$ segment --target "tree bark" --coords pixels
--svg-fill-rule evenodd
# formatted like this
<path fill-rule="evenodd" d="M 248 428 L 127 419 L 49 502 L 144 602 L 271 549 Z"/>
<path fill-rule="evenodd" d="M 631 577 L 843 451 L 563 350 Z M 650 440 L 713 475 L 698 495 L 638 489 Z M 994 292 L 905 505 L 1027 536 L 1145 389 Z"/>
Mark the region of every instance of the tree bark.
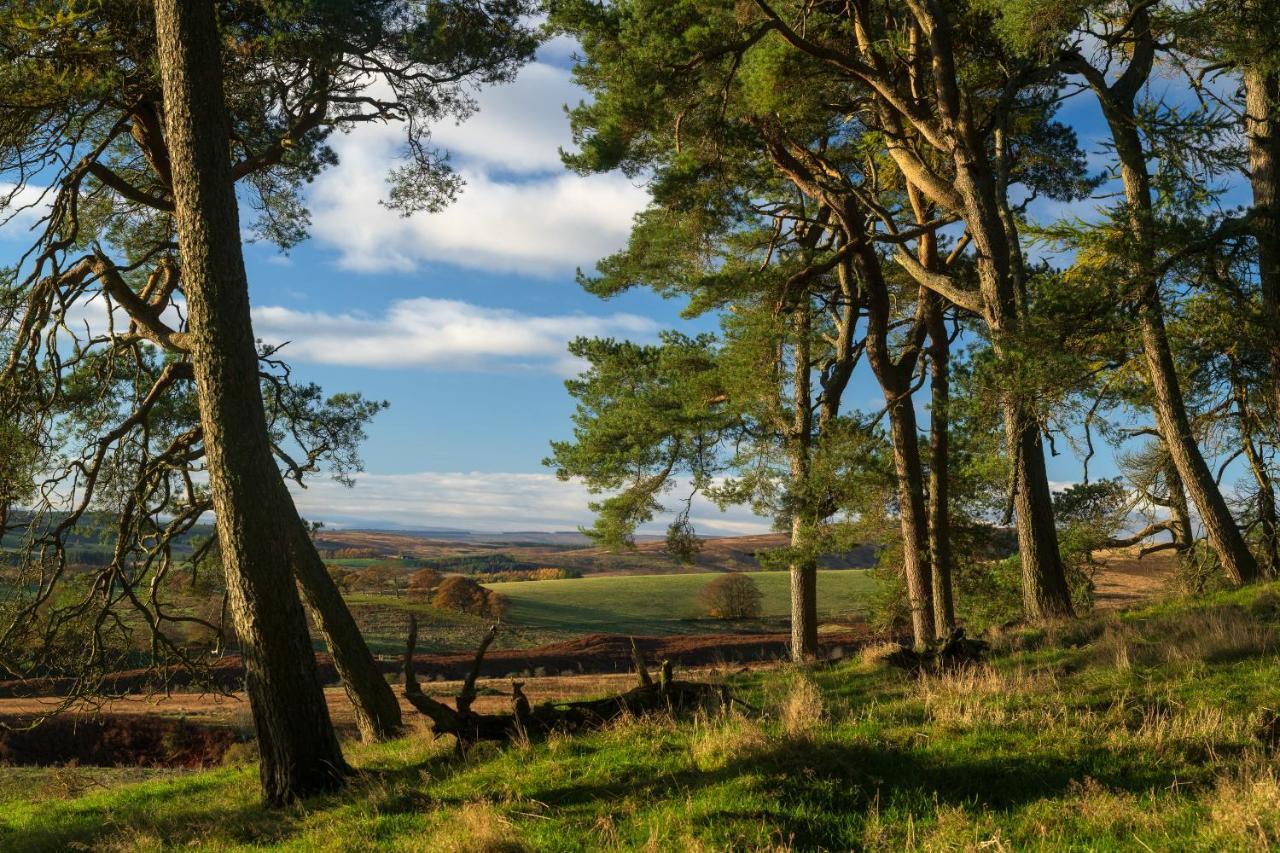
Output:
<path fill-rule="evenodd" d="M 816 659 L 819 653 L 817 627 L 817 567 L 809 552 L 808 537 L 814 523 L 807 512 L 812 426 L 810 344 L 812 311 L 807 295 L 793 313 L 794 344 L 793 385 L 793 423 L 789 440 L 790 472 L 793 496 L 791 546 L 796 555 L 790 567 L 791 597 L 791 653 L 796 662 Z"/>
<path fill-rule="evenodd" d="M 981 134 L 962 93 L 951 40 L 950 24 L 944 5 L 938 0 L 920 0 L 908 4 L 927 42 L 935 93 L 936 118 L 945 146 L 938 151 L 949 158 L 953 171 L 952 186 L 939 189 L 923 184 L 917 184 L 935 202 L 950 208 L 958 202 L 973 244 L 984 318 L 998 361 L 1007 357 L 1007 337 L 1017 332 L 1021 320 L 1019 298 L 1023 288 L 1015 276 L 1017 235 L 1006 232 L 987 140 Z M 1039 427 L 1020 390 L 1016 389 L 1001 403 L 1014 472 L 1015 504 L 1026 616 L 1034 620 L 1074 615 L 1060 555 Z M 914 164 L 901 162 L 903 154 L 894 159 L 914 170 Z"/>
<path fill-rule="evenodd" d="M 245 666 L 247 690 L 258 736 L 263 799 L 272 806 L 339 786 L 348 770 L 331 723 L 317 673 L 314 653 L 290 566 L 288 517 L 282 520 L 279 507 L 290 500 L 269 447 L 265 414 L 258 381 L 258 358 L 252 329 L 230 156 L 217 23 L 212 0 L 155 0 L 157 53 L 162 81 L 179 242 L 201 424 L 230 607 Z"/>
<path fill-rule="evenodd" d="M 346 603 L 314 546 L 291 502 L 279 509 L 290 517 L 290 562 L 306 603 L 333 658 L 336 669 L 352 705 L 362 740 L 372 742 L 388 739 L 403 733 L 403 724 L 400 706 L 391 687 L 378 667 Z"/>
<path fill-rule="evenodd" d="M 898 361 L 894 359 L 889 346 L 890 303 L 888 290 L 874 246 L 864 241 L 862 248 L 856 255 L 855 264 L 864 287 L 868 321 L 866 344 L 867 356 L 886 399 L 899 501 L 899 518 L 903 544 L 903 567 L 912 619 L 913 639 L 917 647 L 924 647 L 936 637 L 933 607 L 932 580 L 927 553 L 928 519 L 924 491 L 924 482 L 911 382 L 917 360 L 918 344 L 914 339 L 907 344 L 908 350 Z"/>
<path fill-rule="evenodd" d="M 1280 117 L 1276 114 L 1280 100 L 1280 75 L 1250 63 L 1241 69 L 1245 92 L 1245 110 L 1244 123 L 1249 159 L 1250 179 L 1256 223 L 1254 232 L 1258 247 L 1259 281 L 1264 320 L 1268 334 L 1268 352 L 1271 377 L 1270 402 L 1272 419 L 1280 421 Z"/>
<path fill-rule="evenodd" d="M 952 585 L 952 559 L 949 508 L 949 368 L 950 343 L 940 298 L 930 293 L 927 320 L 930 343 L 930 386 L 931 390 L 928 525 L 935 628 L 939 639 L 950 635 L 956 626 Z"/>

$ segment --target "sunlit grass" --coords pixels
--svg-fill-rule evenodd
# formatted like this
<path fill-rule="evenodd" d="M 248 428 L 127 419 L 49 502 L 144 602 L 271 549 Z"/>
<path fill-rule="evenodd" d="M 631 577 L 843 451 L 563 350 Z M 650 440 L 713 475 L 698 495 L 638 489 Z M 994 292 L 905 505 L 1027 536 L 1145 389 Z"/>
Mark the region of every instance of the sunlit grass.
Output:
<path fill-rule="evenodd" d="M 128 850 L 181 846 L 209 849 L 260 847 L 295 850 L 901 849 L 1263 850 L 1280 843 L 1280 785 L 1275 754 L 1280 667 L 1275 655 L 1276 588 L 1260 587 L 1194 604 L 1165 603 L 1132 613 L 1001 636 L 992 660 L 968 670 L 912 678 L 871 654 L 833 666 L 799 670 L 789 667 L 739 676 L 734 688 L 765 715 L 673 720 L 664 716 L 627 720 L 594 734 L 475 749 L 465 760 L 422 731 L 392 744 L 347 748 L 362 774 L 347 791 L 273 814 L 257 806 L 252 765 L 138 781 L 139 773 L 77 771 L 25 771 L 20 783 L 0 785 L 0 850 L 47 850 L 75 844 Z"/>

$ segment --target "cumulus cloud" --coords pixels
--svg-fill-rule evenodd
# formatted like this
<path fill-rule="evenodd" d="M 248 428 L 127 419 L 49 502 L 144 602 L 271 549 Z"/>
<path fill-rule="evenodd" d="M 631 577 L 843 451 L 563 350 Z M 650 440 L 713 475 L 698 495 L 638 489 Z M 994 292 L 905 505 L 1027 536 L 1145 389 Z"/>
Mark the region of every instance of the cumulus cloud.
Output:
<path fill-rule="evenodd" d="M 489 532 L 516 531 L 565 531 L 592 523 L 587 504 L 591 498 L 584 486 L 575 482 L 562 482 L 550 473 L 427 472 L 406 474 L 360 474 L 351 490 L 330 481 L 317 481 L 305 490 L 294 488 L 294 500 L 303 516 L 313 520 L 336 521 L 345 525 L 392 524 L 412 528 L 453 528 Z M 710 536 L 767 533 L 771 525 L 742 508 L 723 513 L 706 503 L 695 503 L 692 519 L 699 532 Z M 662 524 L 654 524 L 646 532 L 661 532 Z"/>
<path fill-rule="evenodd" d="M 530 315 L 507 309 L 483 307 L 461 301 L 423 297 L 396 301 L 383 314 L 305 312 L 271 305 L 254 310 L 255 334 L 269 343 L 291 342 L 283 354 L 292 361 L 370 367 L 427 367 L 451 369 L 478 369 L 524 365 L 536 369 L 552 369 L 570 376 L 580 368 L 566 353 L 567 342 L 577 336 L 608 336 L 639 339 L 654 337 L 659 325 L 649 318 L 623 313 L 598 316 L 577 313 L 545 316 Z"/>
<path fill-rule="evenodd" d="M 310 195 L 315 238 L 337 251 L 340 265 L 356 271 L 411 271 L 427 263 L 447 263 L 469 268 L 547 276 L 571 273 L 575 267 L 587 267 L 624 245 L 634 214 L 647 204 L 648 192 L 620 174 L 580 176 L 565 172 L 557 150 L 572 143 L 562 106 L 580 101 L 583 93 L 572 84 L 567 70 L 537 61 L 526 67 L 513 84 L 486 89 L 478 95 L 479 112 L 461 124 L 446 124 L 434 129 L 434 141 L 446 150 L 466 185 L 459 199 L 439 214 L 403 217 L 379 203 L 387 197 L 386 175 L 396 165 L 404 130 L 395 126 L 363 126 L 333 141 L 341 163 L 318 178 Z"/>
<path fill-rule="evenodd" d="M 46 214 L 52 202 L 52 194 L 47 187 L 32 185 L 19 186 L 11 182 L 0 181 L 0 240 L 18 240 L 27 235 L 30 229 L 36 225 L 41 217 Z"/>

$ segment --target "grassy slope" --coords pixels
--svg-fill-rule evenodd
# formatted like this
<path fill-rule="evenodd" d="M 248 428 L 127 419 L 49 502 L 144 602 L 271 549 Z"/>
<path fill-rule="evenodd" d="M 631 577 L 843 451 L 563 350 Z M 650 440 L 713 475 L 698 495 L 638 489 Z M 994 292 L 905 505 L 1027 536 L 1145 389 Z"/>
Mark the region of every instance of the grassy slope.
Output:
<path fill-rule="evenodd" d="M 871 657 L 805 673 L 789 669 L 744 677 L 738 688 L 770 711 L 766 720 L 635 721 L 589 736 L 505 748 L 483 747 L 464 760 L 453 759 L 447 745 L 419 736 L 377 747 L 349 749 L 364 775 L 349 791 L 273 815 L 256 806 L 252 767 L 232 768 L 75 794 L 63 779 L 62 789 L 0 785 L 0 850 L 54 849 L 73 841 L 130 848 L 189 844 L 214 848 L 263 845 L 292 849 L 585 849 L 861 848 L 876 849 L 1263 849 L 1280 842 L 1280 787 L 1266 725 L 1280 689 L 1280 586 L 1272 585 L 1219 596 L 1197 604 L 1166 604 L 1125 615 L 997 637 L 991 663 L 957 675 L 914 679 Z"/>

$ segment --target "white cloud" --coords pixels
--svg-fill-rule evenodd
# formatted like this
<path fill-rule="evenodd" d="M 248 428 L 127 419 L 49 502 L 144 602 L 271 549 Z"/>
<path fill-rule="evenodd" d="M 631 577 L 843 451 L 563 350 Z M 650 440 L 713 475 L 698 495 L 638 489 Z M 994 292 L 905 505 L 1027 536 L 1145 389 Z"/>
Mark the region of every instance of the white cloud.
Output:
<path fill-rule="evenodd" d="M 403 138 L 402 127 L 365 125 L 333 141 L 341 163 L 317 178 L 310 196 L 315 238 L 336 250 L 342 267 L 359 271 L 411 271 L 427 263 L 449 263 L 469 268 L 539 275 L 562 275 L 587 266 L 624 245 L 634 214 L 647 204 L 648 192 L 620 174 L 580 176 L 565 172 L 557 150 L 571 142 L 563 106 L 583 98 L 565 70 L 538 61 L 526 67 L 513 84 L 484 90 L 478 97 L 480 112 L 462 124 L 436 127 L 434 140 L 446 149 L 467 185 L 458 200 L 439 214 L 403 217 L 379 203 L 387 195 L 386 175 L 395 166 Z"/>
<path fill-rule="evenodd" d="M 583 484 L 561 481 L 549 473 L 501 473 L 427 472 L 408 474 L 359 474 L 354 488 L 348 489 L 330 481 L 316 481 L 306 490 L 294 488 L 295 502 L 305 517 L 316 520 L 335 520 L 348 525 L 390 523 L 413 528 L 447 527 L 490 532 L 529 530 L 552 531 L 572 530 L 592 522 L 586 505 L 591 498 Z M 725 535 L 764 533 L 770 530 L 769 523 L 740 508 L 724 513 L 703 502 L 695 502 L 693 521 L 700 534 Z M 661 522 L 646 528 L 647 532 L 661 532 Z"/>
<path fill-rule="evenodd" d="M 394 302 L 379 316 L 354 313 L 330 314 L 270 306 L 254 310 L 255 334 L 273 344 L 291 341 L 283 355 L 292 361 L 371 367 L 434 367 L 460 369 L 481 369 L 519 364 L 573 375 L 580 367 L 566 353 L 567 342 L 576 336 L 653 337 L 659 327 L 655 321 L 636 315 L 620 313 L 602 316 L 571 314 L 544 316 L 529 315 L 506 309 L 483 307 L 459 301 L 421 297 Z"/>
<path fill-rule="evenodd" d="M 562 109 L 565 104 L 577 104 L 584 94 L 571 82 L 569 71 L 536 61 L 524 68 L 516 80 L 509 84 L 484 91 L 479 95 L 480 110 L 465 122 L 442 124 L 432 129 L 433 140 L 451 153 L 453 160 L 463 165 L 478 165 L 502 171 L 525 173 L 564 171 L 557 149 L 570 146 L 568 120 Z"/>
<path fill-rule="evenodd" d="M 41 217 L 45 215 L 51 205 L 53 193 L 47 187 L 32 185 L 19 186 L 13 183 L 0 181 L 0 239 L 9 240 L 18 240 L 27 235 L 30 229 L 36 225 Z"/>

